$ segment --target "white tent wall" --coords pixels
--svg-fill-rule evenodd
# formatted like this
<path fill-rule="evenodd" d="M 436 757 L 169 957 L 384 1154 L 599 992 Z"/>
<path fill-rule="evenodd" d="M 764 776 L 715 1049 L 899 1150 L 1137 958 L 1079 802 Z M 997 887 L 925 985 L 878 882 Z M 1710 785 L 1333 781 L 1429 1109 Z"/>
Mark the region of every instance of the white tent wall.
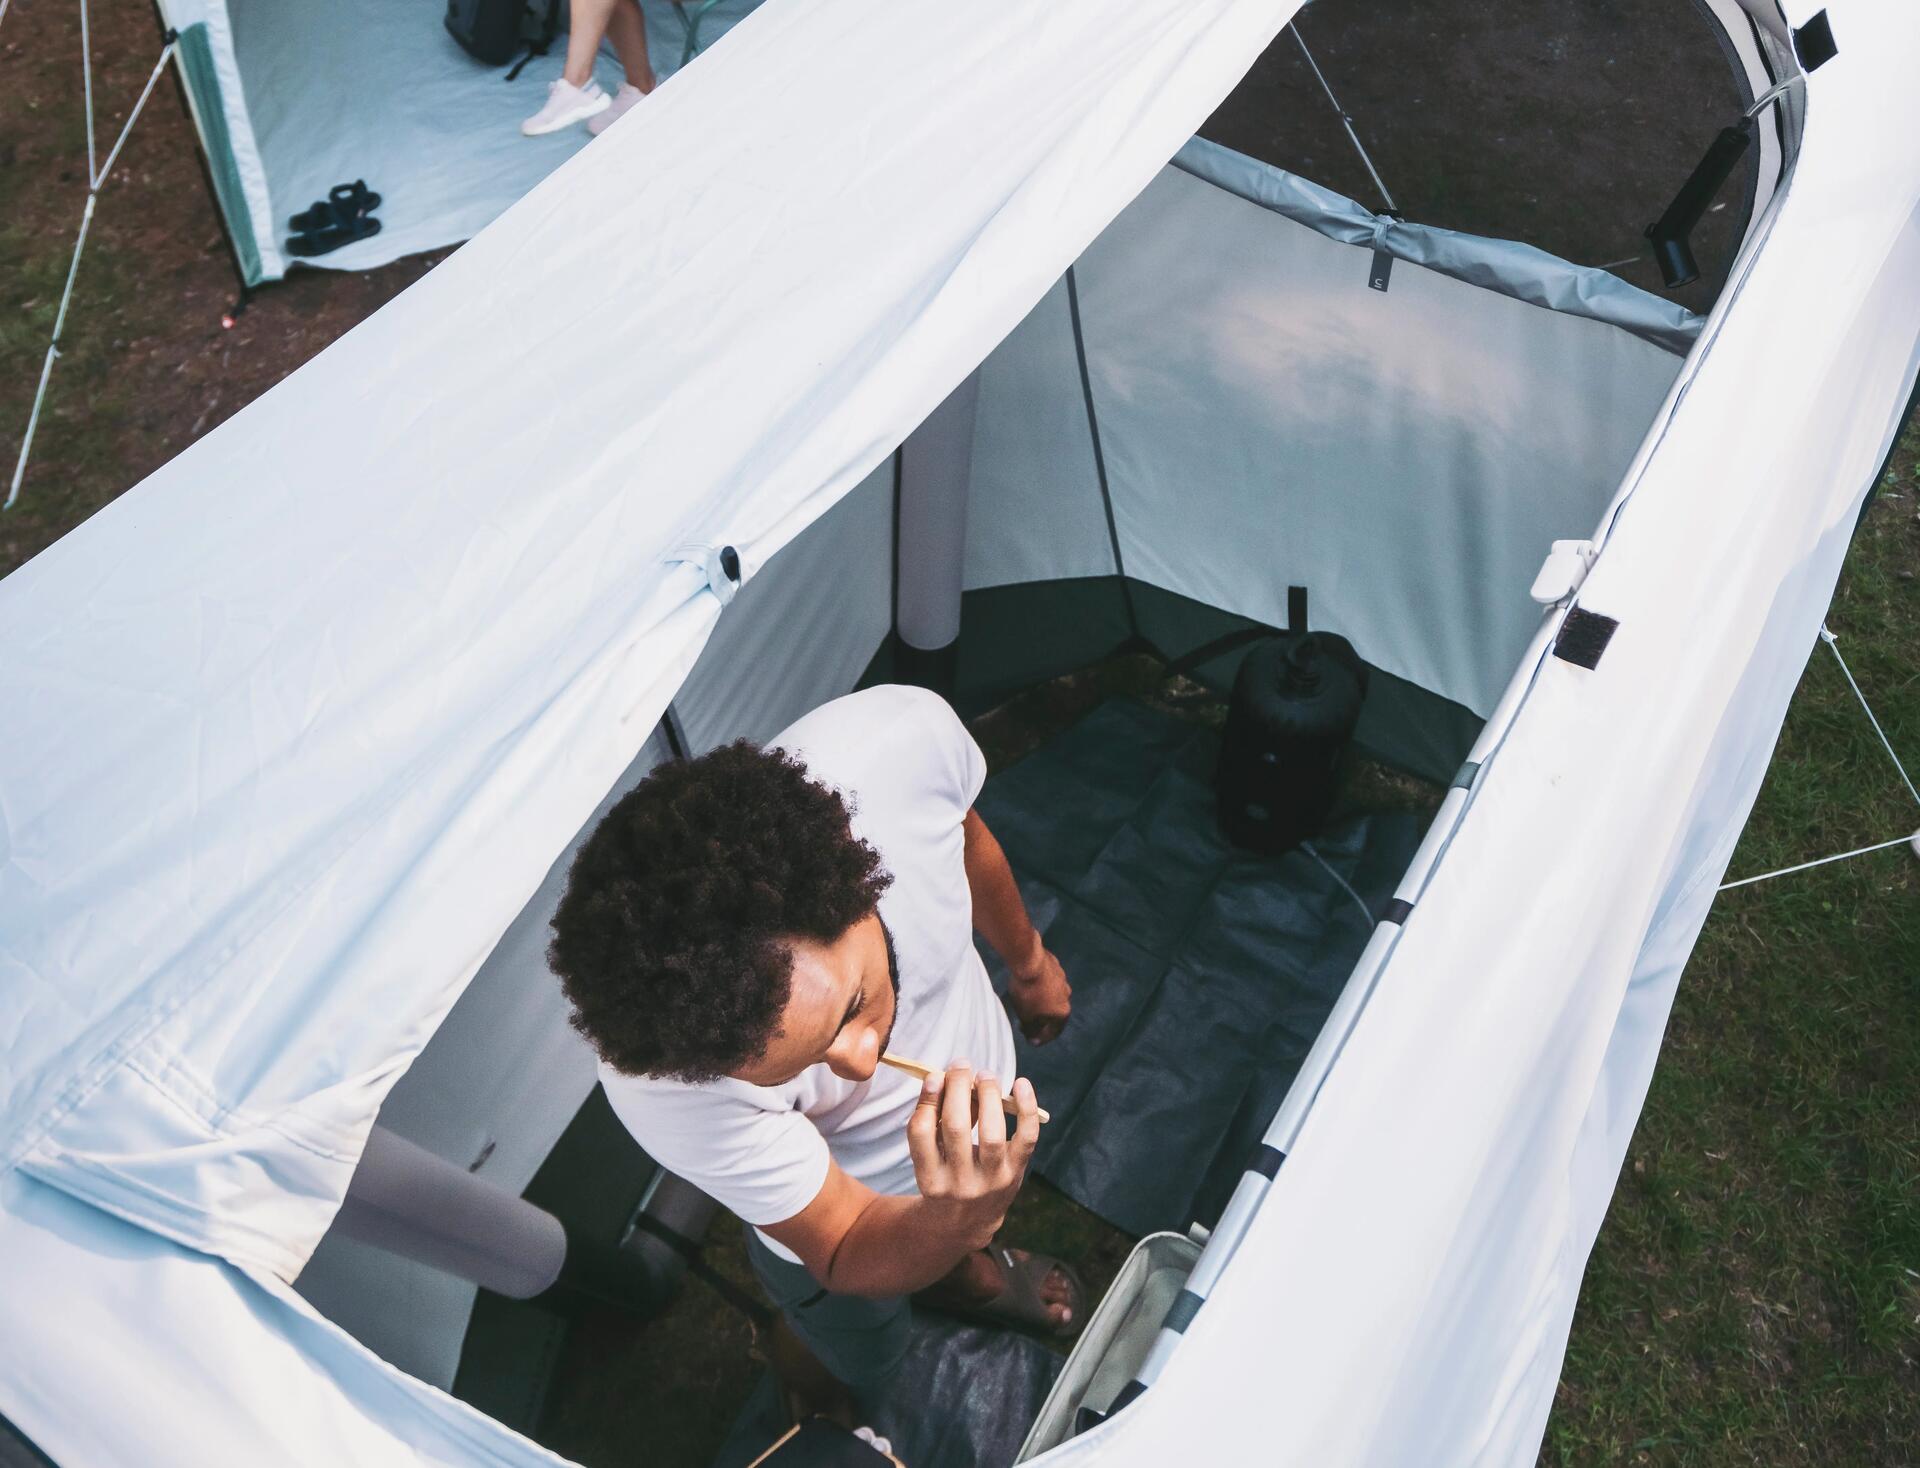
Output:
<path fill-rule="evenodd" d="M 61 1468 L 138 1464 L 140 1468 L 207 1468 L 211 1464 L 351 1464 L 358 1468 L 558 1468 L 564 1461 L 380 1360 L 277 1280 L 257 1280 L 219 1259 L 175 1244 L 15 1172 L 0 1175 L 0 1298 L 6 1301 L 8 1329 L 0 1332 L 0 1375 L 6 1416 Z"/>
<path fill-rule="evenodd" d="M 1149 1462 L 1228 1455 L 1256 1438 L 1273 1462 L 1522 1466 L 1534 1462 L 1553 1397 L 1582 1274 L 1644 1097 L 1677 982 L 1760 785 L 1789 700 L 1830 600 L 1848 540 L 1920 372 L 1920 132 L 1885 127 L 1906 101 L 1920 45 L 1920 12 L 1863 2 L 1829 6 L 1840 56 L 1806 81 L 1805 135 L 1785 194 L 1757 227 L 1659 424 L 1630 473 L 1579 605 L 1620 623 L 1594 670 L 1548 656 L 1522 669 L 1524 697 L 1259 1214 L 1156 1387 L 1119 1419 L 1070 1445 L 1056 1460 Z M 1253 1359 L 1274 1391 L 1251 1393 L 1244 1364 Z M 1796 25 L 1819 7 L 1793 6 Z"/>

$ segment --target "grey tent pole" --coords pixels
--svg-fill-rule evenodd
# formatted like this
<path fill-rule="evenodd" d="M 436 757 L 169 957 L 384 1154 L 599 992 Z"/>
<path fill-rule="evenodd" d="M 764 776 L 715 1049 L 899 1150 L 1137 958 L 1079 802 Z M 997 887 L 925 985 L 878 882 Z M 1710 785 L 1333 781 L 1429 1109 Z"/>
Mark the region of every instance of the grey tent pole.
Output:
<path fill-rule="evenodd" d="M 950 696 L 953 689 L 960 621 L 967 506 L 979 381 L 976 369 L 907 438 L 901 449 L 898 516 L 896 525 L 897 585 L 895 612 L 896 670 L 900 679 Z"/>
<path fill-rule="evenodd" d="M 1308 64 L 1329 100 L 1386 205 L 1385 213 L 1398 215 L 1397 206 L 1359 138 L 1349 115 L 1341 106 L 1331 87 L 1308 48 L 1296 25 L 1291 23 L 1288 27 Z"/>

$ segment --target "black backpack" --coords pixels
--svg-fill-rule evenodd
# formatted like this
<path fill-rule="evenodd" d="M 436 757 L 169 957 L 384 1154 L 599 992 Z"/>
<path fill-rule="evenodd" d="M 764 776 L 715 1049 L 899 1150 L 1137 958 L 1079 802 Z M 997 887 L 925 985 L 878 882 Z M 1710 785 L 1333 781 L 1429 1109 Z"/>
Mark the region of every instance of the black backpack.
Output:
<path fill-rule="evenodd" d="M 447 0 L 445 28 L 468 53 L 487 65 L 504 65 L 513 61 L 524 45 L 528 56 L 546 54 L 561 26 L 562 0 Z"/>

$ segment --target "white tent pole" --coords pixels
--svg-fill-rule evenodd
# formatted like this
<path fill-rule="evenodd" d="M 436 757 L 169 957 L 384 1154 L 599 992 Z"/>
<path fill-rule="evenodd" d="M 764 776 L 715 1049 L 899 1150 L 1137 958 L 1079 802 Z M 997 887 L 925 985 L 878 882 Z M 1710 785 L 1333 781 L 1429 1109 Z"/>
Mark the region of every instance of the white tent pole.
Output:
<path fill-rule="evenodd" d="M 1398 214 L 1397 206 L 1357 134 L 1350 116 L 1341 106 L 1330 85 L 1308 48 L 1296 25 L 1290 23 L 1288 28 L 1299 46 L 1310 68 L 1323 89 L 1386 205 L 1386 213 Z"/>
<path fill-rule="evenodd" d="M 97 175 L 89 19 L 88 0 L 80 0 L 79 9 L 83 71 L 83 89 L 88 161 L 88 172 L 90 180 Z"/>
<path fill-rule="evenodd" d="M 170 39 L 164 46 L 103 165 L 96 170 L 90 60 L 83 68 L 86 80 L 86 119 L 89 165 L 89 189 L 56 318 L 6 498 L 0 505 L 0 510 L 11 509 L 18 497 L 46 396 L 77 277 L 78 268 L 95 211 L 98 195 L 167 63 L 172 59 L 178 42 Z M 83 49 L 86 53 L 86 3 L 81 3 Z M 0 0 L 0 17 L 4 17 L 5 0 Z"/>
<path fill-rule="evenodd" d="M 169 39 L 164 46 L 146 82 L 105 160 L 92 180 L 91 189 L 96 192 L 104 185 L 134 125 L 177 47 L 177 42 Z"/>

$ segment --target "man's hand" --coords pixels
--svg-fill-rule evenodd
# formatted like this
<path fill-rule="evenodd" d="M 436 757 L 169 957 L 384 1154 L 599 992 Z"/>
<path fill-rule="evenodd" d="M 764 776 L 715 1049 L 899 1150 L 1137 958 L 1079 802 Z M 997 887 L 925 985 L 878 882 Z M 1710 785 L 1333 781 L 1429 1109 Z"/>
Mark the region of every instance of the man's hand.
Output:
<path fill-rule="evenodd" d="M 1071 1009 L 1071 990 L 1059 960 L 1046 948 L 1036 932 L 1033 945 L 1033 955 L 1027 963 L 1010 971 L 1009 997 L 1027 1039 L 1037 1045 L 1047 1043 L 1058 1035 L 1069 1017 Z"/>
<path fill-rule="evenodd" d="M 985 1248 L 999 1228 L 1022 1183 L 1038 1137 L 1038 1109 L 1031 1083 L 1021 1078 L 1014 1083 L 1013 1096 L 1017 1110 L 1016 1126 L 1010 1138 L 998 1080 L 988 1075 L 976 1079 L 964 1062 L 956 1062 L 947 1072 L 929 1075 L 908 1126 L 909 1147 L 921 1196 L 976 1248 Z"/>

